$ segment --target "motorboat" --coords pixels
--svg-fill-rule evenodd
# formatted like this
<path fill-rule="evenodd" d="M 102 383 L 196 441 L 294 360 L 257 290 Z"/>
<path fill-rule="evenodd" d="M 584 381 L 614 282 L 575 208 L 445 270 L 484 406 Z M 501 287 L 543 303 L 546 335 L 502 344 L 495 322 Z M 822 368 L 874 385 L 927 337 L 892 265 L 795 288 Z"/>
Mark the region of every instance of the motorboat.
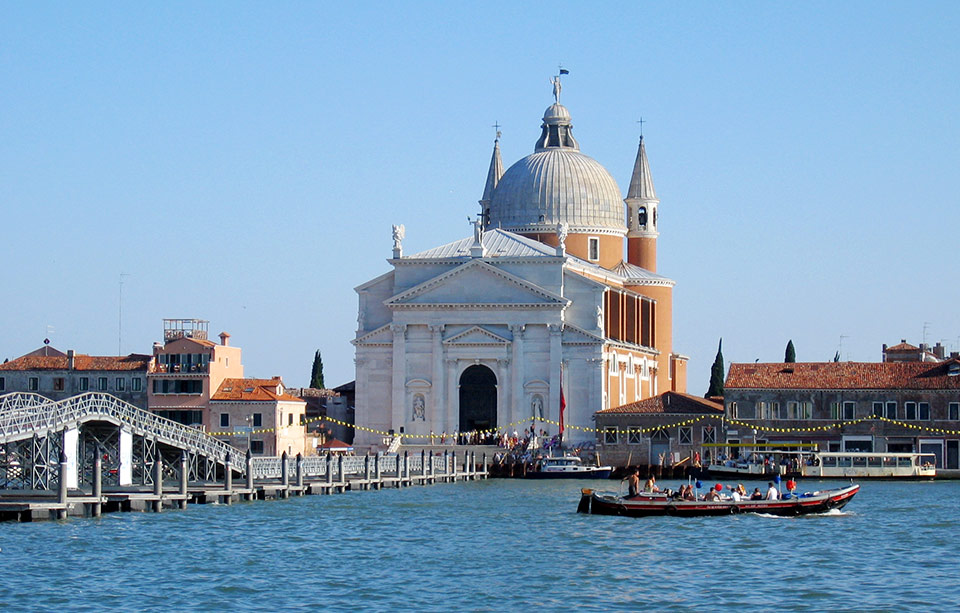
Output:
<path fill-rule="evenodd" d="M 588 489 L 582 489 L 578 509 L 579 513 L 636 517 L 657 516 L 670 516 L 685 517 L 731 515 L 747 513 L 781 516 L 794 516 L 821 513 L 842 508 L 856 495 L 860 487 L 857 483 L 842 488 L 822 490 L 789 495 L 777 500 L 752 500 L 744 499 L 737 501 L 727 498 L 716 500 L 681 500 L 667 492 L 641 493 L 632 497 L 603 493 Z"/>
<path fill-rule="evenodd" d="M 612 466 L 585 465 L 579 456 L 566 454 L 558 457 L 545 457 L 540 459 L 534 469 L 526 472 L 525 477 L 535 479 L 608 479 L 612 471 Z"/>

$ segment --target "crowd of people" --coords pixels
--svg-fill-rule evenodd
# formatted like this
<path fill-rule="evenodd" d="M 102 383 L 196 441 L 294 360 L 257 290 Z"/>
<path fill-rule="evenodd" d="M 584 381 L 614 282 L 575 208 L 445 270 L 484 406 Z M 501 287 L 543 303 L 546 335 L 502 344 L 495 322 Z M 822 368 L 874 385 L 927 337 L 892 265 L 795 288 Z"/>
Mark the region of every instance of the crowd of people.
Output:
<path fill-rule="evenodd" d="M 642 493 L 664 493 L 675 500 L 694 501 L 729 501 L 738 502 L 746 500 L 778 500 L 794 496 L 797 485 L 793 478 L 786 481 L 786 494 L 783 494 L 774 482 L 769 482 L 765 493 L 757 486 L 749 496 L 744 485 L 740 483 L 735 486 L 717 483 L 703 494 L 698 495 L 698 491 L 701 487 L 701 483 L 697 481 L 695 491 L 694 484 L 682 484 L 677 492 L 667 489 L 661 489 L 657 484 L 655 476 L 650 475 L 642 488 Z M 628 484 L 627 499 L 639 496 L 641 492 L 639 485 L 639 470 L 635 469 L 624 478 Z"/>

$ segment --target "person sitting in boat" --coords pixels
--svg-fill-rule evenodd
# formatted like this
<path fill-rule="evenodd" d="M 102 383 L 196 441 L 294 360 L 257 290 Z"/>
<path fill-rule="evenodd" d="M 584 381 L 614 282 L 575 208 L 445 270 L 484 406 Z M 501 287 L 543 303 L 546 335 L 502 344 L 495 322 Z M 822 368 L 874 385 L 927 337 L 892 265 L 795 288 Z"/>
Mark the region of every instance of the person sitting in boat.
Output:
<path fill-rule="evenodd" d="M 650 475 L 644 486 L 644 492 L 649 493 L 656 493 L 660 492 L 660 488 L 656 484 L 656 480 L 654 476 Z"/>
<path fill-rule="evenodd" d="M 688 484 L 685 491 L 681 497 L 685 500 L 696 500 L 696 496 L 692 485 Z"/>
<path fill-rule="evenodd" d="M 639 483 L 639 472 L 636 468 L 625 478 L 628 482 L 628 498 L 633 498 L 638 495 Z"/>
<path fill-rule="evenodd" d="M 768 500 L 779 500 L 779 493 L 775 486 L 773 482 L 768 482 L 768 489 L 765 498 Z"/>
<path fill-rule="evenodd" d="M 763 499 L 763 495 L 759 488 L 755 488 L 753 493 L 751 494 L 750 499 L 751 500 L 761 500 Z"/>
<path fill-rule="evenodd" d="M 731 492 L 731 499 L 735 502 L 741 502 L 742 498 L 738 487 L 728 486 Z"/>
<path fill-rule="evenodd" d="M 720 497 L 719 493 L 715 488 L 709 489 L 704 498 L 705 501 L 719 501 Z"/>

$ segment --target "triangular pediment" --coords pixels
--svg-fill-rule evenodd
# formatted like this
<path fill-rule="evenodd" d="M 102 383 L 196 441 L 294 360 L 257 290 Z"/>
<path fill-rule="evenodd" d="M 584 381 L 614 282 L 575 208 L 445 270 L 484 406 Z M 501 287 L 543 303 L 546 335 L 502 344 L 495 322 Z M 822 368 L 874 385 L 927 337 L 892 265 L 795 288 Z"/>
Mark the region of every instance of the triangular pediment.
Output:
<path fill-rule="evenodd" d="M 569 304 L 568 300 L 559 295 L 480 260 L 474 260 L 435 277 L 385 301 L 389 308 L 413 308 L 429 306 L 472 306 L 476 305 L 504 307 L 517 306 L 561 308 Z"/>
<path fill-rule="evenodd" d="M 444 345 L 502 345 L 510 343 L 510 340 L 479 326 L 474 326 L 444 341 Z"/>
<path fill-rule="evenodd" d="M 562 334 L 562 342 L 565 344 L 602 344 L 605 340 L 599 335 L 588 332 L 576 326 L 566 323 L 564 326 Z"/>
<path fill-rule="evenodd" d="M 353 340 L 354 345 L 360 344 L 392 344 L 393 340 L 393 334 L 389 326 L 391 325 L 387 324 Z"/>

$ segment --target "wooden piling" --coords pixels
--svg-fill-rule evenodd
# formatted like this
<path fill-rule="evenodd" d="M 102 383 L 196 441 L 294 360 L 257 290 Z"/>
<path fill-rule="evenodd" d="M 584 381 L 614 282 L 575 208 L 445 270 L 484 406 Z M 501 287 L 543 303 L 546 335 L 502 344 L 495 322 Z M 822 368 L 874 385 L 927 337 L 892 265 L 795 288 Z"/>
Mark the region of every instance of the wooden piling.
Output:
<path fill-rule="evenodd" d="M 156 512 L 161 512 L 162 508 L 163 469 L 162 462 L 162 457 L 159 451 L 157 451 L 154 460 L 154 482 L 153 493 L 156 498 L 152 501 L 153 511 Z"/>
<path fill-rule="evenodd" d="M 61 450 L 59 457 L 59 472 L 58 503 L 65 506 L 56 510 L 56 515 L 57 519 L 66 519 L 67 515 L 67 481 L 68 461 L 66 453 Z"/>
<path fill-rule="evenodd" d="M 286 451 L 284 451 L 281 456 L 281 479 L 282 491 L 280 495 L 284 498 L 289 498 L 289 477 L 288 456 Z"/>
<path fill-rule="evenodd" d="M 248 447 L 245 458 L 246 462 L 246 486 L 247 492 L 246 497 L 247 501 L 251 501 L 255 499 L 256 495 L 254 484 L 253 460 L 251 451 Z"/>
<path fill-rule="evenodd" d="M 100 517 L 102 513 L 102 505 L 101 501 L 102 495 L 102 459 L 101 450 L 98 445 L 94 455 L 92 493 L 94 500 L 90 507 L 90 514 L 94 517 Z"/>
<path fill-rule="evenodd" d="M 179 490 L 180 500 L 178 500 L 179 509 L 183 510 L 187 508 L 187 496 L 189 475 L 187 451 L 181 451 L 180 464 L 180 471 Z"/>

